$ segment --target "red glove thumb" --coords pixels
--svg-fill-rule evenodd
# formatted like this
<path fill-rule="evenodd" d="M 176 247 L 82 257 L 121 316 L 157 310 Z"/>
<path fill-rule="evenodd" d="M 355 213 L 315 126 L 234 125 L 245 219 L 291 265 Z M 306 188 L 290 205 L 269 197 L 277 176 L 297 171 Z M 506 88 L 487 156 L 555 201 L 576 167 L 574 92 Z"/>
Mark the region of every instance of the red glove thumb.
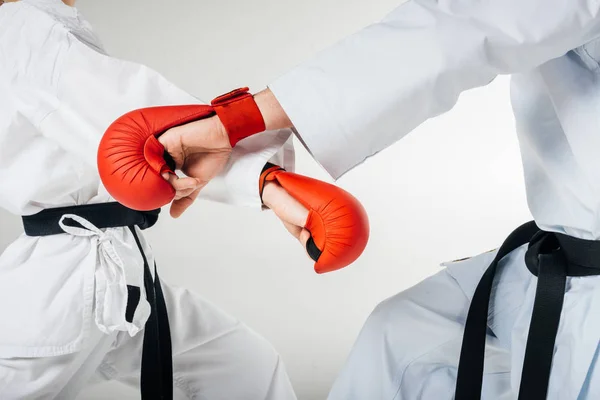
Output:
<path fill-rule="evenodd" d="M 204 105 L 154 107 L 132 111 L 124 115 L 111 124 L 100 142 L 97 161 L 100 177 L 106 189 L 114 199 L 129 208 L 142 211 L 157 209 L 172 201 L 175 194 L 173 187 L 160 174 L 164 172 L 174 172 L 175 166 L 170 156 L 164 152 L 164 148 L 156 138 L 170 128 L 214 115 L 213 107 Z"/>
<path fill-rule="evenodd" d="M 365 248 L 369 237 L 369 223 L 367 214 L 360 202 L 349 193 L 338 187 L 321 181 L 285 171 L 279 167 L 275 166 L 264 171 L 260 180 L 260 189 L 261 193 L 265 182 L 276 181 L 293 197 L 310 211 L 304 227 L 310 232 L 311 236 L 307 243 L 307 252 L 316 263 L 314 267 L 317 273 L 323 273 L 333 271 L 344 267 L 352 263 L 361 255 Z"/>

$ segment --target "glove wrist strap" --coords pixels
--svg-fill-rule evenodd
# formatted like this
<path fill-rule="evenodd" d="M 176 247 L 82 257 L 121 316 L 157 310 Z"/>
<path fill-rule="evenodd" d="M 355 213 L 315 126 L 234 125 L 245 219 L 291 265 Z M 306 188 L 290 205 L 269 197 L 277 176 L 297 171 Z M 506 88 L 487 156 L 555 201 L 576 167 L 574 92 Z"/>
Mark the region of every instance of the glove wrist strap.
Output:
<path fill-rule="evenodd" d="M 228 134 L 231 146 L 234 147 L 240 140 L 265 130 L 265 123 L 261 113 L 253 97 L 248 88 L 240 88 L 215 98 L 211 103 L 216 113 Z"/>
<path fill-rule="evenodd" d="M 267 181 L 274 180 L 274 176 L 273 173 L 277 171 L 286 171 L 282 168 L 274 164 L 267 162 L 263 169 L 259 178 L 259 194 L 262 201 L 264 187 Z"/>

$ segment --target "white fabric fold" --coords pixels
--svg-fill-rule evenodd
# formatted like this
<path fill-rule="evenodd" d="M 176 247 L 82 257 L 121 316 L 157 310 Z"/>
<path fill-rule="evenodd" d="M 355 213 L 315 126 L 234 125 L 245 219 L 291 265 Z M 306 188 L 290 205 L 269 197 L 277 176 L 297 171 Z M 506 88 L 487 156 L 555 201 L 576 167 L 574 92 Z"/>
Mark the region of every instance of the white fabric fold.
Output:
<path fill-rule="evenodd" d="M 146 299 L 143 282 L 143 262 L 132 254 L 133 251 L 139 251 L 120 237 L 118 228 L 109 228 L 103 231 L 84 218 L 73 214 L 64 214 L 58 223 L 64 232 L 74 236 L 89 237 L 98 249 L 98 258 L 95 273 L 95 322 L 100 331 L 107 334 L 117 331 L 127 331 L 132 337 L 143 329 L 145 322 L 150 314 L 150 307 Z M 126 312 L 128 300 L 128 284 L 139 287 L 142 294 L 131 323 L 126 320 Z M 65 224 L 66 219 L 71 219 L 83 227 L 76 227 Z"/>

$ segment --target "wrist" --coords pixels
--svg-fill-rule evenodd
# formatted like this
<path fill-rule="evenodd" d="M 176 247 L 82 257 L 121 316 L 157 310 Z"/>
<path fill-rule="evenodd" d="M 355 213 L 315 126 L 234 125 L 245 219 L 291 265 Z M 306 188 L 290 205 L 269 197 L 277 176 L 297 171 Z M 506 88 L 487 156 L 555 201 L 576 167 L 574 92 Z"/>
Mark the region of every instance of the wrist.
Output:
<path fill-rule="evenodd" d="M 231 150 L 229 137 L 223 125 L 217 116 L 195 121 L 188 124 L 172 128 L 176 133 L 179 138 L 181 148 L 188 154 L 210 150 Z"/>
<path fill-rule="evenodd" d="M 255 134 L 265 131 L 266 128 L 262 114 L 248 88 L 246 87 L 236 89 L 217 97 L 211 101 L 211 105 L 214 109 L 217 118 L 220 124 L 219 129 L 223 129 L 227 134 L 231 147 L 235 146 L 237 142 Z"/>
<path fill-rule="evenodd" d="M 270 181 L 269 182 L 265 182 L 262 192 L 262 204 L 268 208 L 272 208 L 274 202 L 273 197 L 277 195 L 277 190 L 279 186 L 276 182 Z"/>
<path fill-rule="evenodd" d="M 274 95 L 269 88 L 268 88 L 254 95 L 254 99 L 262 115 L 267 130 L 274 130 L 294 127 L 291 121 Z"/>
<path fill-rule="evenodd" d="M 216 115 L 210 118 L 213 125 L 213 129 L 218 139 L 217 141 L 223 148 L 232 149 L 231 143 L 230 142 L 230 138 L 228 133 L 219 117 Z"/>

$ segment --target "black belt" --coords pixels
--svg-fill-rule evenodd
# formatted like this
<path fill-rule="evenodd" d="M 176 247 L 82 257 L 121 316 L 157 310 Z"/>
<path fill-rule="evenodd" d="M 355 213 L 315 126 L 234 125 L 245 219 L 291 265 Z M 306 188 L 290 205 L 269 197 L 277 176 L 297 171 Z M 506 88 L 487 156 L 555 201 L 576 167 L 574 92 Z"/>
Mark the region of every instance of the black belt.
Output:
<path fill-rule="evenodd" d="M 129 209 L 117 203 L 104 203 L 98 204 L 86 205 L 48 209 L 34 215 L 22 217 L 25 233 L 29 236 L 44 236 L 65 233 L 58 223 L 64 214 L 73 214 L 85 219 L 99 228 L 128 227 L 133 235 L 144 262 L 144 283 L 147 299 L 151 308 L 151 313 L 145 325 L 144 333 L 141 372 L 141 393 L 143 399 L 160 399 L 169 400 L 173 398 L 173 374 L 171 340 L 167 309 L 158 274 L 154 264 L 155 279 L 153 281 L 151 271 L 135 228 L 145 229 L 154 225 L 157 221 L 160 209 L 147 212 L 140 212 Z M 128 285 L 128 301 L 126 315 L 126 321 L 131 322 L 140 297 L 140 288 Z M 64 224 L 71 226 L 79 227 L 78 223 L 69 219 L 65 219 Z"/>
<path fill-rule="evenodd" d="M 494 259 L 479 282 L 472 299 L 466 321 L 459 363 L 455 396 L 455 400 L 473 400 L 481 398 L 489 302 L 494 277 L 499 261 L 511 252 L 524 244 L 530 243 L 524 259 L 530 272 L 538 277 L 532 315 L 526 346 L 518 400 L 541 400 L 546 399 L 554 349 L 563 303 L 567 276 L 585 276 L 600 275 L 600 242 L 580 239 L 561 234 L 541 231 L 532 220 L 518 228 L 505 240 Z"/>

